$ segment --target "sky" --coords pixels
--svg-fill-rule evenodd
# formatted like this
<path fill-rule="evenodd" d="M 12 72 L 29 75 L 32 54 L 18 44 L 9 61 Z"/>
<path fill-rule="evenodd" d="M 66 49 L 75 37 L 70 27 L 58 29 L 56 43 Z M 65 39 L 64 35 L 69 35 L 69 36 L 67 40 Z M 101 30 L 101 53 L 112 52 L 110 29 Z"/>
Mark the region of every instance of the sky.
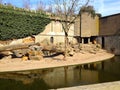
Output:
<path fill-rule="evenodd" d="M 94 10 L 95 9 L 97 13 L 99 13 L 103 16 L 107 16 L 115 14 L 120 13 L 120 0 L 91 0 L 90 5 L 94 6 Z M 23 0 L 2 0 L 4 4 L 5 3 L 10 3 L 15 6 L 20 7 L 22 8 L 23 6 Z M 36 9 L 37 7 L 38 2 L 41 1 L 45 3 L 46 4 L 48 4 L 48 0 L 30 0 L 30 5 L 31 9 Z"/>

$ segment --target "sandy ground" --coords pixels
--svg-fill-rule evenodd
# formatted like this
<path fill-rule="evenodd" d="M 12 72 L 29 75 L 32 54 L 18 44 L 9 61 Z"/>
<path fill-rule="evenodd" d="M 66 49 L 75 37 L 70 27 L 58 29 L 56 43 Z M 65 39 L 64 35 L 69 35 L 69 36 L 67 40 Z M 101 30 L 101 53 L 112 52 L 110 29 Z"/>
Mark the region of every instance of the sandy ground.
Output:
<path fill-rule="evenodd" d="M 105 51 L 102 51 L 98 52 L 95 54 L 85 52 L 87 53 L 77 53 L 72 57 L 67 57 L 66 60 L 63 60 L 63 55 L 59 55 L 54 57 L 44 58 L 44 59 L 39 61 L 31 60 L 24 61 L 19 58 L 18 60 L 18 58 L 14 59 L 5 59 L 0 60 L 0 72 L 16 71 L 28 70 L 41 69 L 50 68 L 59 67 L 73 65 L 83 64 L 95 62 L 100 61 L 106 60 L 111 58 L 115 56 L 114 55 L 110 53 L 108 53 Z"/>

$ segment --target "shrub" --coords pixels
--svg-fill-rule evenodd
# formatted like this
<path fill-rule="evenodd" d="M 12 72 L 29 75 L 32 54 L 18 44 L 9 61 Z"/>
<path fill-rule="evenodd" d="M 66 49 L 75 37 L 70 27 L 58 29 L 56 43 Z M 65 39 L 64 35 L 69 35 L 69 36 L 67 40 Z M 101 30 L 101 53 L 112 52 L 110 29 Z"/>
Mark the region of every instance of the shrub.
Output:
<path fill-rule="evenodd" d="M 47 15 L 41 12 L 37 12 L 25 11 L 24 9 L 20 9 L 18 8 L 14 9 L 14 8 L 1 5 L 0 6 L 0 40 L 4 40 L 15 39 L 22 38 L 32 35 L 36 35 L 43 31 L 44 30 L 46 25 L 51 22 L 50 21 L 50 20 Z"/>

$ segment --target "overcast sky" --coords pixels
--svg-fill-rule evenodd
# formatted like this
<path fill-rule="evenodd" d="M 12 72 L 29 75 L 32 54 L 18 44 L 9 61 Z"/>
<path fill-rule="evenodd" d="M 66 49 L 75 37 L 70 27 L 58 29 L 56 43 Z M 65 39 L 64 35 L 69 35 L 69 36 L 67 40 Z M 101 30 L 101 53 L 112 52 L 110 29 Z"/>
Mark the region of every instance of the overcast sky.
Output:
<path fill-rule="evenodd" d="M 92 0 L 90 3 L 90 5 L 93 5 L 96 11 L 97 12 L 102 14 L 102 16 L 106 16 L 114 14 L 120 13 L 120 0 Z M 15 6 L 19 7 L 23 7 L 23 0 L 3 0 L 3 3 L 10 3 Z M 45 2 L 47 5 L 48 1 L 48 0 L 30 0 L 30 3 L 31 9 L 36 9 L 37 5 L 38 2 L 41 1 Z M 51 1 L 53 0 L 50 0 Z"/>

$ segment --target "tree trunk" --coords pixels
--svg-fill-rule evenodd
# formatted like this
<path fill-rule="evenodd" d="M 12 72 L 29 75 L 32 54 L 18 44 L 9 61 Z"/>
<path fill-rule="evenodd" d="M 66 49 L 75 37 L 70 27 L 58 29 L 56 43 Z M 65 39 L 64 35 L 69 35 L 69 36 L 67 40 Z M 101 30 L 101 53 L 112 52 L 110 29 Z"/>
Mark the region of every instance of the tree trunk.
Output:
<path fill-rule="evenodd" d="M 68 53 L 67 51 L 68 41 L 68 34 L 69 33 L 65 32 L 65 48 L 64 55 L 64 59 L 65 61 Z"/>

